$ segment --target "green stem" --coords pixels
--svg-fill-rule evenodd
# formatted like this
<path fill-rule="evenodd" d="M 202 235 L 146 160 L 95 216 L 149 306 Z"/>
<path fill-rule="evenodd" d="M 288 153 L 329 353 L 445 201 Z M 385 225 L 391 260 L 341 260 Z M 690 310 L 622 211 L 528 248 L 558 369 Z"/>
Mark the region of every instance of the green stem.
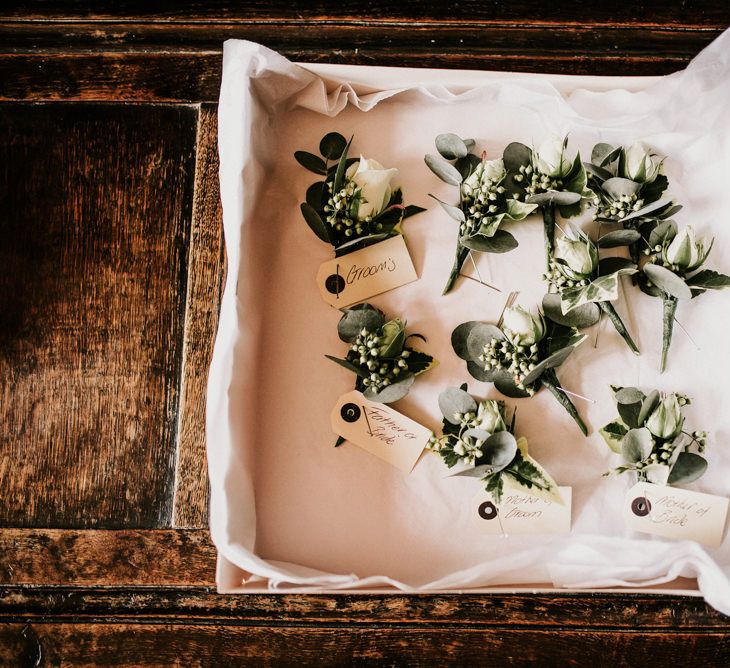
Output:
<path fill-rule="evenodd" d="M 598 304 L 601 309 L 609 318 L 617 331 L 622 337 L 629 347 L 637 356 L 641 353 L 629 333 L 619 315 L 611 302 L 606 301 L 604 302 L 598 302 Z"/>
<path fill-rule="evenodd" d="M 550 260 L 552 259 L 554 248 L 555 226 L 555 206 L 551 203 L 541 207 L 543 219 L 545 243 L 546 245 L 546 260 L 547 268 L 550 269 Z"/>
<path fill-rule="evenodd" d="M 548 369 L 539 377 L 542 383 L 553 395 L 572 417 L 579 427 L 584 435 L 588 436 L 588 429 L 578 412 L 575 406 L 567 395 L 562 389 L 556 373 L 554 369 Z"/>
<path fill-rule="evenodd" d="M 676 298 L 667 296 L 663 299 L 663 340 L 660 372 L 664 372 L 666 367 L 667 358 L 672 339 L 675 315 L 678 303 Z"/>
<path fill-rule="evenodd" d="M 457 242 L 457 248 L 454 263 L 448 280 L 442 294 L 447 294 L 453 287 L 461 271 L 463 265 L 469 252 L 469 249 L 465 247 L 459 242 Z"/>

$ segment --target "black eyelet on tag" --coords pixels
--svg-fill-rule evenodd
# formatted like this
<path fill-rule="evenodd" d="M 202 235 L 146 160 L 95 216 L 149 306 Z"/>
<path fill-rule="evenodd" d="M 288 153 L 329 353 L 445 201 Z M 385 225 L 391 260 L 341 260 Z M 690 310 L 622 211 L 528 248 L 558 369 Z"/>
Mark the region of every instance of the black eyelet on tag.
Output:
<path fill-rule="evenodd" d="M 356 422 L 361 416 L 361 411 L 360 407 L 353 403 L 347 403 L 342 406 L 341 411 L 341 416 L 344 421 L 350 423 Z"/>
<path fill-rule="evenodd" d="M 478 509 L 478 513 L 481 518 L 485 520 L 491 520 L 497 517 L 498 511 L 497 507 L 492 502 L 489 501 L 481 503 Z"/>
<path fill-rule="evenodd" d="M 651 511 L 651 503 L 646 497 L 642 496 L 634 499 L 631 505 L 631 509 L 634 514 L 640 517 L 647 516 Z"/>
<path fill-rule="evenodd" d="M 330 274 L 325 280 L 325 289 L 332 294 L 338 295 L 343 292 L 346 286 L 344 278 L 338 274 Z"/>

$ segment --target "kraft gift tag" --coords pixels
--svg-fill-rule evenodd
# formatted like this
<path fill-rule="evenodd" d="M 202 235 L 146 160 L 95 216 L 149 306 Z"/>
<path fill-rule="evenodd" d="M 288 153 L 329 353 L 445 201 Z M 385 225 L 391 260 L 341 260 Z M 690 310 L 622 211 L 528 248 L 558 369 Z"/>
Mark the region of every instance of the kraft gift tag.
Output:
<path fill-rule="evenodd" d="M 563 501 L 562 505 L 558 503 L 506 487 L 500 504 L 496 504 L 490 494 L 482 489 L 472 499 L 470 510 L 471 523 L 481 533 L 492 535 L 527 534 L 554 534 L 569 533 L 571 526 L 572 487 L 559 487 L 558 489 Z"/>
<path fill-rule="evenodd" d="M 384 292 L 414 281 L 418 278 L 403 237 L 398 235 L 386 240 L 326 262 L 319 266 L 316 280 L 324 301 L 338 308 L 352 305 Z"/>
<path fill-rule="evenodd" d="M 331 414 L 332 429 L 338 435 L 407 473 L 412 470 L 433 432 L 384 404 L 369 401 L 359 391 L 352 391 L 339 398 Z"/>

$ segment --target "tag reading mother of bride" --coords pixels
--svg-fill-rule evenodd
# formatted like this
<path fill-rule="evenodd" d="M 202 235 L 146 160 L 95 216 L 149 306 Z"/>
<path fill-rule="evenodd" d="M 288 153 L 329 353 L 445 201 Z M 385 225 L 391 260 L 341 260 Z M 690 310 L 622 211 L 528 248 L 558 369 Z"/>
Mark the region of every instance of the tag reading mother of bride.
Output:
<path fill-rule="evenodd" d="M 637 531 L 670 538 L 693 540 L 708 546 L 717 547 L 722 543 L 728 506 L 728 498 L 689 491 L 671 487 L 641 482 L 634 485 L 625 496 L 623 512 L 627 527 Z"/>
<path fill-rule="evenodd" d="M 482 533 L 492 535 L 527 534 L 554 534 L 569 533 L 571 524 L 572 487 L 559 487 L 558 490 L 563 501 L 562 505 L 556 502 L 519 491 L 505 490 L 500 505 L 495 504 L 491 495 L 482 489 L 472 499 L 470 512 L 472 524 Z"/>
<path fill-rule="evenodd" d="M 352 391 L 340 397 L 331 415 L 332 428 L 335 433 L 392 465 L 408 473 L 412 470 L 431 436 L 431 431 L 386 405 L 369 401 L 359 391 Z"/>
<path fill-rule="evenodd" d="M 362 249 L 334 259 L 320 265 L 316 280 L 323 298 L 329 304 L 336 307 L 346 307 L 405 284 L 412 282 L 418 278 L 403 237 L 398 235 Z"/>

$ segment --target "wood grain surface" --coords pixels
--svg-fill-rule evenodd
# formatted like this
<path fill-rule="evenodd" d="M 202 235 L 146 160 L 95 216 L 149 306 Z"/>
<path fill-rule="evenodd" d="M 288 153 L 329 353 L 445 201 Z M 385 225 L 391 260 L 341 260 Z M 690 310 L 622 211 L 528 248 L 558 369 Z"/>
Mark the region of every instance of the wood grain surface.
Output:
<path fill-rule="evenodd" d="M 0 398 L 0 524 L 12 526 L 65 527 L 152 527 L 170 524 L 172 509 L 179 376 L 181 361 L 188 236 L 193 183 L 197 111 L 184 107 L 135 107 L 79 105 L 8 105 L 0 107 Z"/>

